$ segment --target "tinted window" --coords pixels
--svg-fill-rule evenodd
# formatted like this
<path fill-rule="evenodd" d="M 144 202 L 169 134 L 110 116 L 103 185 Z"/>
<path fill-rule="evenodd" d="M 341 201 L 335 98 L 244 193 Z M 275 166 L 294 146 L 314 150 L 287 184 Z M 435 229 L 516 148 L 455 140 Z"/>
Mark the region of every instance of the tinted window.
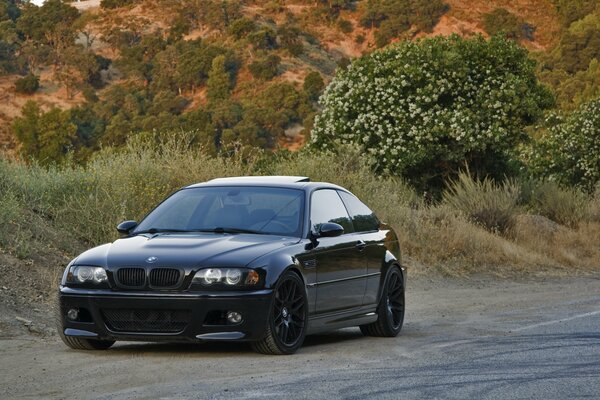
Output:
<path fill-rule="evenodd" d="M 312 195 L 311 204 L 311 226 L 313 231 L 317 232 L 323 223 L 331 222 L 339 224 L 344 228 L 344 233 L 349 233 L 354 232 L 348 213 L 345 207 L 336 191 L 324 189 L 315 191 Z"/>
<path fill-rule="evenodd" d="M 372 211 L 356 197 L 346 192 L 338 191 L 351 215 L 354 227 L 357 232 L 361 232 L 378 230 L 380 222 Z"/>
<path fill-rule="evenodd" d="M 201 187 L 180 190 L 167 199 L 148 215 L 135 230 L 140 231 L 152 229 L 199 230 L 208 230 L 218 228 L 229 228 L 244 229 L 279 235 L 300 236 L 302 228 L 300 223 L 304 206 L 304 192 L 300 190 L 282 188 L 260 187 Z"/>

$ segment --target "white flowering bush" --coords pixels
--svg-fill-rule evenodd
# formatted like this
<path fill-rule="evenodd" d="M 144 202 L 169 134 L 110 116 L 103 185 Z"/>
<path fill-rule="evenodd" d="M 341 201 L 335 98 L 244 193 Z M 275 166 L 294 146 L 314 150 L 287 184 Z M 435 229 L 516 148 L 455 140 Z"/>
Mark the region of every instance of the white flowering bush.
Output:
<path fill-rule="evenodd" d="M 545 120 L 547 128 L 536 142 L 524 152 L 526 162 L 531 170 L 535 175 L 557 181 L 565 185 L 574 185 L 591 192 L 600 181 L 600 98 L 583 104 L 576 110 L 567 116 L 552 114 Z"/>
<path fill-rule="evenodd" d="M 534 62 L 528 58 L 527 50 L 512 41 L 497 36 L 487 41 L 481 37 L 469 39 L 452 36 L 399 43 L 356 60 L 345 70 L 340 72 L 326 89 L 320 100 L 323 109 L 316 118 L 311 137 L 311 145 L 321 149 L 332 149 L 338 143 L 354 143 L 360 145 L 377 171 L 401 175 L 419 186 L 441 184 L 466 164 L 477 175 L 503 176 L 510 155 L 524 137 L 524 127 L 538 119 L 544 109 L 552 105 L 553 99 L 549 91 L 538 83 L 534 73 Z"/>

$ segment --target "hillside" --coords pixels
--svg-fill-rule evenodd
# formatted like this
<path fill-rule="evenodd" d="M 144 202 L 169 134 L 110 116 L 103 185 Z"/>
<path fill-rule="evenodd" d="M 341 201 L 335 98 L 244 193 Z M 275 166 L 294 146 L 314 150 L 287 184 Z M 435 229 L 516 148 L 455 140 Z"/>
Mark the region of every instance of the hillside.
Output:
<path fill-rule="evenodd" d="M 36 101 L 43 112 L 56 107 L 62 110 L 76 108 L 87 120 L 71 118 L 77 129 L 67 148 L 81 150 L 81 159 L 103 143 L 118 144 L 133 132 L 170 128 L 190 128 L 214 132 L 213 125 L 219 125 L 217 137 L 201 137 L 208 142 L 231 140 L 268 148 L 279 147 L 298 148 L 317 108 L 316 99 L 323 87 L 317 77 L 312 87 L 302 87 L 308 74 L 317 72 L 326 84 L 331 79 L 337 67 L 388 42 L 427 36 L 457 34 L 464 36 L 486 34 L 485 16 L 498 8 L 504 8 L 532 28 L 533 36 L 517 39 L 529 49 L 548 53 L 557 45 L 561 32 L 560 15 L 551 0 L 435 1 L 383 1 L 380 9 L 367 9 L 369 2 L 339 2 L 335 3 L 307 1 L 260 1 L 230 2 L 227 10 L 213 10 L 214 2 L 160 0 L 108 1 L 88 0 L 74 3 L 79 15 L 68 23 L 74 43 L 45 43 L 54 48 L 56 54 L 39 54 L 44 36 L 35 31 L 20 33 L 21 41 L 15 40 L 13 56 L 19 65 L 0 74 L 0 150 L 14 154 L 18 145 L 10 126 L 29 100 Z M 226 54 L 226 73 L 231 81 L 231 100 L 241 107 L 241 116 L 230 117 L 244 124 L 215 122 L 205 129 L 201 110 L 210 109 L 207 89 L 211 60 L 198 60 L 204 70 L 194 72 L 198 78 L 183 85 L 165 81 L 176 72 L 183 53 L 183 43 L 198 43 L 216 47 L 210 52 Z M 115 93 L 124 89 L 139 100 L 134 113 L 126 116 L 114 111 L 123 107 L 123 102 L 115 98 Z M 28 72 L 39 77 L 39 88 L 31 94 L 17 93 L 14 85 Z M 401 12 L 417 12 L 424 9 L 422 19 L 407 20 Z M 260 97 L 288 99 L 294 99 L 280 107 Z M 277 114 L 273 117 L 245 118 L 250 109 L 255 113 Z M 20 8 L 23 17 L 30 7 L 19 2 L 3 0 Z M 149 107 L 157 102 L 177 104 L 171 107 Z M 144 43 L 147 38 L 161 38 L 162 43 Z M 251 106 L 257 98 L 260 104 L 257 110 Z M 277 83 L 291 84 L 270 90 Z M 157 64 L 163 71 L 157 76 Z M 58 55 L 60 46 L 67 50 Z M 366 22 L 370 15 L 378 16 Z"/>

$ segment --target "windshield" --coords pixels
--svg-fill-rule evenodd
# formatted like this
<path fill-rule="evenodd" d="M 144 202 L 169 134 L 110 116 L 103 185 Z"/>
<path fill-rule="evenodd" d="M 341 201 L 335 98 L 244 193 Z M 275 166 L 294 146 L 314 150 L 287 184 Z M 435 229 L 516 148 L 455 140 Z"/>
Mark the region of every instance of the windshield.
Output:
<path fill-rule="evenodd" d="M 302 232 L 301 224 L 304 200 L 304 191 L 284 188 L 227 186 L 228 187 L 200 187 L 180 190 L 167 199 L 156 208 L 138 225 L 133 233 L 170 231 L 179 232 L 207 231 L 221 233 L 254 233 L 293 236 L 300 237 Z"/>

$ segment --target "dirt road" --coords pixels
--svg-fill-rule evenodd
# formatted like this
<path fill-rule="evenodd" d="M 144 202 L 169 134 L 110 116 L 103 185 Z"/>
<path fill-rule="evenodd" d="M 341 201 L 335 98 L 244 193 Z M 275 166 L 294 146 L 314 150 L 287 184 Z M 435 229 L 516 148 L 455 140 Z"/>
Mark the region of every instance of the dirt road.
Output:
<path fill-rule="evenodd" d="M 600 276 L 563 279 L 538 279 L 525 282 L 500 282 L 488 279 L 452 280 L 423 278 L 409 282 L 406 321 L 402 334 L 394 339 L 365 338 L 357 329 L 347 329 L 324 335 L 309 337 L 304 347 L 295 356 L 271 357 L 254 354 L 247 345 L 240 344 L 209 344 L 187 345 L 123 343 L 106 352 L 75 352 L 64 347 L 55 336 L 45 339 L 26 336 L 0 339 L 0 399 L 55 398 L 147 399 L 222 398 L 345 398 L 352 399 L 375 398 L 600 398 Z"/>

